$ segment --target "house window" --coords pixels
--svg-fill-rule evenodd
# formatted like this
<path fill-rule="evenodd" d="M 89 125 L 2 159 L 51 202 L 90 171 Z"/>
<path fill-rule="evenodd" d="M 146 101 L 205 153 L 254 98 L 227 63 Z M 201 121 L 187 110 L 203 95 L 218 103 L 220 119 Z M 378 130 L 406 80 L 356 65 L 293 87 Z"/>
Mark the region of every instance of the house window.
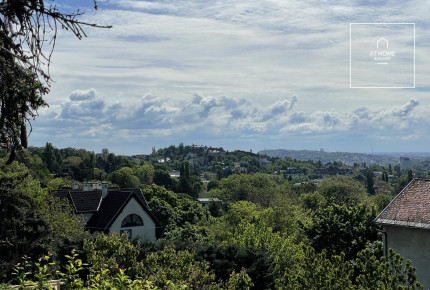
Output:
<path fill-rule="evenodd" d="M 129 214 L 131 215 L 126 216 L 122 222 L 121 225 L 121 227 L 126 227 L 143 226 L 143 219 L 142 221 L 141 217 L 135 214 Z"/>

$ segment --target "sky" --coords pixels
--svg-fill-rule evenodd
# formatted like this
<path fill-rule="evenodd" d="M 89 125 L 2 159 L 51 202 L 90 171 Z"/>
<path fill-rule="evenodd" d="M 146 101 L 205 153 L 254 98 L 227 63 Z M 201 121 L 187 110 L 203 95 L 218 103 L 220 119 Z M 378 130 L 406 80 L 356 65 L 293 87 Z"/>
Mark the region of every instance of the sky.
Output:
<path fill-rule="evenodd" d="M 429 49 L 430 3 L 426 1 L 290 1 L 265 0 L 251 1 L 228 0 L 224 1 L 172 0 L 159 1 L 99 0 L 97 12 L 91 0 L 59 0 L 54 2 L 61 11 L 79 10 L 85 13 L 82 20 L 101 25 L 113 25 L 111 29 L 86 28 L 87 37 L 79 41 L 69 31 L 60 31 L 49 70 L 54 81 L 46 98 L 50 108 L 39 109 L 39 115 L 33 122 L 28 145 L 43 146 L 48 141 L 58 148 L 73 147 L 100 152 L 103 147 L 117 154 L 149 154 L 153 146 L 158 148 L 181 143 L 222 147 L 227 150 L 299 149 L 358 152 L 430 152 L 430 118 L 430 58 Z M 374 59 L 375 55 L 386 58 L 382 61 Z"/>

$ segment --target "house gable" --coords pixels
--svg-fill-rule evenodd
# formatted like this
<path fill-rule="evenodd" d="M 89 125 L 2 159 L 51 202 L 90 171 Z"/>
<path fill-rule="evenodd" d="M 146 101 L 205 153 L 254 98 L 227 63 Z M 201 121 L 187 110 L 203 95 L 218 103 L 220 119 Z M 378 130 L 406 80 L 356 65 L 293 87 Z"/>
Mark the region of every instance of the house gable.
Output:
<path fill-rule="evenodd" d="M 131 231 L 131 238 L 139 237 L 138 236 L 146 240 L 155 241 L 157 237 L 156 234 L 158 225 L 157 224 L 146 210 L 139 201 L 133 195 L 127 202 L 110 226 L 110 232 L 120 233 L 123 231 Z M 143 222 L 143 226 L 128 226 L 122 227 L 122 223 L 124 219 L 128 216 L 133 214 L 139 216 Z"/>

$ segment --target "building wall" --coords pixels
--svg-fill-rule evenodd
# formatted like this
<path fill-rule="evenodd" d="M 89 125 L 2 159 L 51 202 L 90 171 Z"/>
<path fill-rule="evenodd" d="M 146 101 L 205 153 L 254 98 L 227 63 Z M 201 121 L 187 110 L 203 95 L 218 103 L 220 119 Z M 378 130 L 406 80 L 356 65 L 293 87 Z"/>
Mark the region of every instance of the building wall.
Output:
<path fill-rule="evenodd" d="M 156 241 L 156 224 L 152 219 L 147 213 L 133 197 L 119 215 L 117 219 L 113 223 L 110 229 L 110 232 L 114 232 L 119 233 L 124 230 L 132 229 L 132 239 L 138 236 L 142 239 L 152 241 Z M 141 217 L 143 221 L 143 226 L 132 227 L 128 227 L 122 228 L 121 224 L 124 218 L 130 214 L 135 214 Z"/>
<path fill-rule="evenodd" d="M 412 160 L 411 162 L 410 158 L 404 157 L 400 157 L 400 162 L 401 170 L 407 170 L 412 169 Z"/>
<path fill-rule="evenodd" d="M 92 216 L 93 214 L 92 212 L 90 213 L 83 213 L 82 215 L 85 221 L 86 224 Z"/>
<path fill-rule="evenodd" d="M 386 232 L 386 237 L 385 241 L 387 244 L 387 249 L 391 248 L 396 252 L 402 255 L 406 259 L 410 259 L 413 266 L 417 268 L 416 272 L 417 274 L 417 280 L 424 285 L 424 289 L 428 289 L 430 286 L 430 275 L 428 275 L 430 268 L 430 230 L 421 229 L 397 226 L 384 226 L 384 232 Z"/>

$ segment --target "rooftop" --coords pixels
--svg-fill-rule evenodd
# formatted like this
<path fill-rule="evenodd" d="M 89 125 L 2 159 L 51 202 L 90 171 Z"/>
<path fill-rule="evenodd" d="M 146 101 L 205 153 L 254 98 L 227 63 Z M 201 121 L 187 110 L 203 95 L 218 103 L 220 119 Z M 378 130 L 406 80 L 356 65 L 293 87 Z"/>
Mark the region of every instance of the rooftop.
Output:
<path fill-rule="evenodd" d="M 394 225 L 430 229 L 430 180 L 414 179 L 407 185 L 375 219 L 375 223 L 386 225 Z"/>

